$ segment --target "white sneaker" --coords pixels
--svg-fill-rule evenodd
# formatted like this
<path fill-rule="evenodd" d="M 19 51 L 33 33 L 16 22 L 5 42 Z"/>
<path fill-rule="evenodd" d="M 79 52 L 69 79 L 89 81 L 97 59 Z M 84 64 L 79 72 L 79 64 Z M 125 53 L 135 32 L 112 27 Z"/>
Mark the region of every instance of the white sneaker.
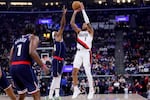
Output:
<path fill-rule="evenodd" d="M 77 98 L 77 96 L 82 92 L 78 89 L 74 89 L 74 92 L 72 98 L 73 99 Z"/>
<path fill-rule="evenodd" d="M 50 96 L 48 96 L 48 100 L 54 100 L 54 98 Z"/>
<path fill-rule="evenodd" d="M 88 100 L 93 99 L 94 93 L 95 93 L 94 89 L 90 89 L 87 99 L 90 99 Z"/>
<path fill-rule="evenodd" d="M 61 99 L 60 95 L 59 97 L 55 97 L 54 100 L 61 100 Z"/>

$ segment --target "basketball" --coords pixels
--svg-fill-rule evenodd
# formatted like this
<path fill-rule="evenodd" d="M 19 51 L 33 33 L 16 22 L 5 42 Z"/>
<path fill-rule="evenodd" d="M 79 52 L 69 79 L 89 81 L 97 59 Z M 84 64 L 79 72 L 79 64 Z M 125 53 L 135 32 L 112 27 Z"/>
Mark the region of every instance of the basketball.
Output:
<path fill-rule="evenodd" d="M 80 8 L 80 3 L 82 2 L 78 1 L 74 1 L 72 4 L 72 9 L 74 10 L 78 10 L 76 9 Z"/>

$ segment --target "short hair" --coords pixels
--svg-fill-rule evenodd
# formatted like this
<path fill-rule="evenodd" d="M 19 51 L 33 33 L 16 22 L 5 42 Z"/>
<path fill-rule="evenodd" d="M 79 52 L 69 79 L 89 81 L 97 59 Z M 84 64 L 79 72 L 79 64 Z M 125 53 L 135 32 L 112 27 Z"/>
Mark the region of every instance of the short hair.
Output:
<path fill-rule="evenodd" d="M 33 34 L 34 34 L 35 30 L 35 25 L 30 23 L 31 24 L 26 24 L 25 29 L 25 34 L 30 34 L 28 33 Z"/>

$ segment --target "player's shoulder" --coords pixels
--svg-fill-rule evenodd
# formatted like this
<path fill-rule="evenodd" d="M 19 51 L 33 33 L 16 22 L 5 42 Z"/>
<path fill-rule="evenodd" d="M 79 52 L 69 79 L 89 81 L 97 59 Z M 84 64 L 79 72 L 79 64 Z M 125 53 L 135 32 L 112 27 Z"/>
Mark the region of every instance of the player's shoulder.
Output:
<path fill-rule="evenodd" d="M 30 37 L 31 38 L 35 39 L 39 39 L 39 37 L 35 35 L 31 34 Z"/>
<path fill-rule="evenodd" d="M 31 34 L 30 36 L 30 40 L 38 40 L 39 42 L 39 37 L 35 35 Z"/>

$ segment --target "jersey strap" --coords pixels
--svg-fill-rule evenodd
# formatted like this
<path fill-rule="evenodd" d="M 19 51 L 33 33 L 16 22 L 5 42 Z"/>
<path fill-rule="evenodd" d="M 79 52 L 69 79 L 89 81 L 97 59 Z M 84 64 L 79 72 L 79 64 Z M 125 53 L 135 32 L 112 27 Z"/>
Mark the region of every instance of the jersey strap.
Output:
<path fill-rule="evenodd" d="M 89 49 L 89 46 L 84 42 L 78 38 L 77 37 L 77 42 L 84 47 L 84 48 Z"/>

